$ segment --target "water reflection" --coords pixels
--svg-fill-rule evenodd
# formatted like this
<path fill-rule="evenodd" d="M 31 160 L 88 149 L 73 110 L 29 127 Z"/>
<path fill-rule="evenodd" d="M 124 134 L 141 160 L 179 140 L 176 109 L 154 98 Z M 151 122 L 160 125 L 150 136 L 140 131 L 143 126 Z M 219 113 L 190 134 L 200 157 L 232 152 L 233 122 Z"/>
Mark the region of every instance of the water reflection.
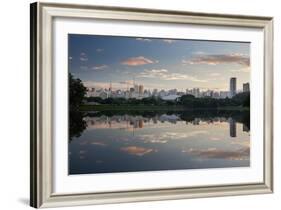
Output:
<path fill-rule="evenodd" d="M 80 113 L 79 117 L 70 117 L 70 128 L 78 132 L 78 134 L 72 131 L 70 136 L 69 151 L 69 174 L 98 173 L 162 170 L 189 169 L 231 167 L 242 167 L 249 166 L 250 150 L 250 116 L 249 112 L 218 111 L 192 112 L 102 112 Z M 80 122 L 71 123 L 71 119 L 79 119 Z M 77 124 L 79 128 L 73 129 Z"/>
<path fill-rule="evenodd" d="M 236 123 L 235 119 L 231 118 L 229 118 L 229 122 L 230 136 L 232 137 L 236 137 Z"/>

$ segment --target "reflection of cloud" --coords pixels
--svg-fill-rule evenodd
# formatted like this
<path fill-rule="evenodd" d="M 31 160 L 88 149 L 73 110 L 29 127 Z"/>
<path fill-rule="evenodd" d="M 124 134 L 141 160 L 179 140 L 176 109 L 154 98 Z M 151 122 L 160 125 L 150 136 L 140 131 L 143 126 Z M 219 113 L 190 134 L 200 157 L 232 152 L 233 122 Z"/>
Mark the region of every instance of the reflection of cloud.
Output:
<path fill-rule="evenodd" d="M 223 139 L 216 137 L 215 137 L 210 137 L 210 140 L 215 141 L 219 141 Z"/>
<path fill-rule="evenodd" d="M 204 130 L 200 130 L 196 131 L 192 131 L 183 133 L 173 132 L 166 132 L 158 134 L 144 134 L 140 136 L 140 139 L 146 143 L 167 143 L 169 139 L 170 140 L 178 140 L 182 139 L 186 140 L 187 138 L 194 137 L 201 134 L 207 134 L 208 132 Z"/>
<path fill-rule="evenodd" d="M 103 146 L 107 146 L 108 145 L 102 142 L 91 142 L 91 145 Z"/>
<path fill-rule="evenodd" d="M 97 48 L 96 51 L 99 52 L 103 52 L 104 50 L 105 49 Z"/>
<path fill-rule="evenodd" d="M 125 60 L 121 62 L 124 65 L 132 66 L 136 66 L 148 64 L 157 63 L 157 61 L 154 61 L 150 59 L 146 58 L 142 56 L 137 56 L 139 57 L 134 57 L 128 58 Z"/>
<path fill-rule="evenodd" d="M 192 76 L 186 74 L 178 73 L 169 73 L 167 69 L 154 69 L 148 70 L 146 69 L 138 75 L 138 77 L 149 78 L 156 78 L 166 80 L 185 80 L 197 82 L 207 82 L 206 80 L 202 80 Z"/>
<path fill-rule="evenodd" d="M 148 148 L 133 146 L 129 146 L 127 147 L 122 147 L 120 150 L 125 152 L 131 155 L 142 156 L 144 155 L 152 152 L 156 150 L 150 149 L 152 148 Z"/>
<path fill-rule="evenodd" d="M 249 158 L 250 153 L 250 149 L 248 146 L 247 148 L 243 148 L 238 150 L 231 151 L 221 150 L 216 148 L 200 149 L 194 149 L 192 148 L 186 151 L 186 150 L 181 151 L 192 155 L 199 156 L 203 158 L 209 159 L 210 158 L 218 159 L 237 160 L 248 160 Z"/>
<path fill-rule="evenodd" d="M 183 60 L 182 62 L 185 64 L 192 64 L 190 65 L 196 64 L 200 64 L 215 65 L 227 63 L 234 63 L 239 64 L 243 66 L 249 66 L 250 64 L 250 60 L 248 55 L 238 53 L 234 53 L 232 54 L 224 54 L 210 55 L 206 55 L 202 54 L 202 55 L 199 54 L 188 60 Z"/>
<path fill-rule="evenodd" d="M 153 40 L 146 38 L 136 38 L 137 41 L 150 42 Z"/>
<path fill-rule="evenodd" d="M 249 140 L 243 141 L 235 141 L 235 140 L 230 143 L 233 145 L 239 145 L 245 147 L 250 147 L 250 141 Z"/>
<path fill-rule="evenodd" d="M 97 66 L 93 66 L 92 69 L 95 70 L 100 70 L 104 69 L 108 67 L 107 65 L 101 65 Z"/>

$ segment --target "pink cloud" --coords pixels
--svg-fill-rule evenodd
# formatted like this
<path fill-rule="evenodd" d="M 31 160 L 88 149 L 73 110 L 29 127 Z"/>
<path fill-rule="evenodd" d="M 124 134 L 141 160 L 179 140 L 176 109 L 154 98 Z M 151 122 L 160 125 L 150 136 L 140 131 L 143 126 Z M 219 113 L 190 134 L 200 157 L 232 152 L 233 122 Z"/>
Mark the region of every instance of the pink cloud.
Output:
<path fill-rule="evenodd" d="M 184 150 L 181 152 L 186 152 L 189 154 L 197 156 L 204 158 L 224 159 L 231 160 L 245 160 L 249 159 L 250 153 L 250 148 L 248 147 L 246 148 L 242 148 L 238 150 L 230 151 L 221 150 L 216 148 L 200 149 L 192 149 L 192 148 L 186 151 Z"/>
<path fill-rule="evenodd" d="M 139 57 L 134 57 L 128 58 L 120 63 L 124 64 L 122 65 L 135 66 L 144 65 L 148 64 L 157 63 L 157 61 L 154 61 L 149 59 L 142 56 L 137 56 Z"/>
<path fill-rule="evenodd" d="M 189 64 L 193 65 L 196 64 L 200 64 L 215 65 L 229 63 L 234 63 L 239 64 L 243 66 L 249 66 L 250 64 L 250 59 L 248 55 L 246 55 L 238 53 L 235 53 L 231 54 L 226 54 L 208 55 L 203 55 L 205 54 L 200 55 L 200 54 L 188 60 L 182 60 L 182 63 L 185 64 Z"/>

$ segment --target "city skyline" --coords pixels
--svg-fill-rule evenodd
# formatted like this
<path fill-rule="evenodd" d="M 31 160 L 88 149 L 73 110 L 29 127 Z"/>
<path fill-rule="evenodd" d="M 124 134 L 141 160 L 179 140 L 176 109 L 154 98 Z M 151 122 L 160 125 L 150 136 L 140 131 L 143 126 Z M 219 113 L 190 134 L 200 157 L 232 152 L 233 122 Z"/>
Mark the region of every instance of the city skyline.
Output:
<path fill-rule="evenodd" d="M 180 96 L 188 94 L 193 96 L 197 98 L 206 97 L 217 98 L 231 98 L 237 94 L 241 92 L 250 92 L 250 83 L 243 83 L 242 89 L 237 89 L 237 77 L 231 77 L 229 83 L 229 91 L 217 91 L 209 89 L 207 90 L 202 90 L 199 88 L 195 88 L 187 89 L 183 91 L 178 91 L 177 88 L 166 90 L 160 89 L 162 90 L 155 89 L 151 90 L 147 89 L 141 84 L 137 84 L 134 82 L 130 87 L 128 84 L 126 90 L 119 89 L 113 90 L 111 81 L 108 85 L 108 88 L 87 88 L 87 92 L 86 97 L 99 97 L 104 99 L 107 98 L 132 98 L 141 99 L 149 97 L 158 97 L 164 100 L 177 100 Z"/>
<path fill-rule="evenodd" d="M 157 89 L 169 90 L 175 88 L 181 91 L 192 88 L 199 88 L 202 90 L 229 91 L 229 78 L 233 77 L 237 78 L 237 91 L 243 90 L 243 83 L 250 83 L 250 43 L 211 41 L 185 40 L 150 38 L 109 36 L 83 35 L 79 35 L 69 34 L 69 70 L 75 77 L 80 78 L 86 87 L 122 89 L 125 90 L 134 84 L 144 85 L 144 89 L 150 90 Z"/>

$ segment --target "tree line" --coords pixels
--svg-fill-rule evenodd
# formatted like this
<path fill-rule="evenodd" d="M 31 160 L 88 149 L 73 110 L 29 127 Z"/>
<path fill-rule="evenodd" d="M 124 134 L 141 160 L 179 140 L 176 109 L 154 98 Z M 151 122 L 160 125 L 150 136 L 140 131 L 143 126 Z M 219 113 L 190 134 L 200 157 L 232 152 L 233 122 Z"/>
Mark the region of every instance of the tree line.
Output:
<path fill-rule="evenodd" d="M 173 101 L 164 100 L 159 97 L 152 96 L 140 99 L 130 98 L 129 99 L 123 98 L 109 98 L 103 99 L 100 97 L 90 97 L 86 98 L 86 102 L 94 102 L 98 104 L 102 104 L 123 105 L 153 105 L 157 106 L 166 105 L 181 105 L 190 108 L 204 108 L 213 107 L 211 108 L 230 106 L 235 106 L 250 107 L 250 92 L 245 92 L 241 93 L 237 93 L 234 97 L 230 98 L 219 99 L 208 97 L 197 98 L 192 95 L 187 94 L 180 97 Z"/>

